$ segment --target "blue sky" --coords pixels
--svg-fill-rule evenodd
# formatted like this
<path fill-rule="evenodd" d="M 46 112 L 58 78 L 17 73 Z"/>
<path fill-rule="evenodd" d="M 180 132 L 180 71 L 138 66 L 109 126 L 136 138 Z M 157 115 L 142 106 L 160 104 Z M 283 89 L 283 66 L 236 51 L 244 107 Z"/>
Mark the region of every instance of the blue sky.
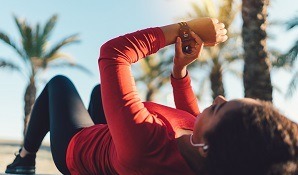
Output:
<path fill-rule="evenodd" d="M 69 77 L 73 81 L 82 97 L 85 104 L 88 105 L 90 90 L 100 81 L 98 73 L 97 60 L 99 53 L 99 48 L 105 41 L 122 34 L 149 27 L 165 25 L 170 23 L 177 22 L 177 18 L 185 16 L 190 10 L 190 2 L 201 2 L 198 0 L 128 0 L 122 1 L 118 0 L 100 1 L 91 0 L 87 1 L 64 1 L 54 0 L 50 1 L 38 0 L 29 0 L 25 1 L 17 0 L 9 0 L 2 3 L 0 7 L 0 30 L 6 32 L 16 40 L 19 38 L 12 16 L 14 14 L 19 17 L 26 18 L 32 25 L 40 21 L 43 25 L 54 13 L 59 15 L 58 21 L 53 33 L 49 44 L 54 43 L 65 37 L 78 32 L 81 40 L 80 43 L 66 47 L 63 51 L 73 56 L 78 63 L 88 68 L 93 72 L 93 76 L 87 75 L 75 69 L 63 69 L 47 70 L 39 76 L 38 93 L 41 91 L 46 81 L 56 74 L 63 74 Z M 11 139 L 19 139 L 22 137 L 23 97 L 27 81 L 18 73 L 8 70 L 0 69 L 0 138 Z M 298 11 L 298 3 L 291 0 L 276 0 L 271 2 L 269 10 L 269 19 L 274 20 L 284 20 L 292 18 Z M 276 39 L 268 41 L 268 45 L 284 51 L 290 47 L 298 36 L 297 29 L 288 33 L 284 28 L 276 27 L 268 30 L 276 35 Z M 294 120 L 298 122 L 298 113 L 296 109 L 298 102 L 298 92 L 291 100 L 285 100 L 281 94 L 274 92 L 274 104 L 284 113 Z M 225 79 L 228 99 L 243 97 L 243 90 L 241 81 L 228 76 L 223 79 Z M 291 73 L 283 71 L 274 71 L 272 81 L 285 93 Z M 10 58 L 14 63 L 19 61 L 14 52 L 0 41 L 0 57 Z M 211 101 L 207 99 L 201 102 L 203 109 Z M 241 22 L 237 28 L 241 30 Z"/>

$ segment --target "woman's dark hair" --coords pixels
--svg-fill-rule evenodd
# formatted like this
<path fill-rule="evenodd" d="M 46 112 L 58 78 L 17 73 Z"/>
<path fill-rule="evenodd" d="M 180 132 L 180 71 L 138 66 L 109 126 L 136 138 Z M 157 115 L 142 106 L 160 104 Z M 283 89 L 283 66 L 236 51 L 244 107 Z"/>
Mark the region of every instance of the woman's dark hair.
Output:
<path fill-rule="evenodd" d="M 266 175 L 298 175 L 298 162 L 296 161 L 287 161 L 289 162 L 278 163 L 280 164 L 275 164 L 272 166 L 270 168 Z"/>
<path fill-rule="evenodd" d="M 214 129 L 206 133 L 205 137 L 209 146 L 208 154 L 206 158 L 205 163 L 208 174 L 213 175 L 265 175 L 269 173 L 271 168 L 278 164 L 280 166 L 289 161 L 297 163 L 298 157 L 298 126 L 293 122 L 282 115 L 273 107 L 271 103 L 260 101 L 260 105 L 247 105 L 237 109 L 226 112 Z"/>

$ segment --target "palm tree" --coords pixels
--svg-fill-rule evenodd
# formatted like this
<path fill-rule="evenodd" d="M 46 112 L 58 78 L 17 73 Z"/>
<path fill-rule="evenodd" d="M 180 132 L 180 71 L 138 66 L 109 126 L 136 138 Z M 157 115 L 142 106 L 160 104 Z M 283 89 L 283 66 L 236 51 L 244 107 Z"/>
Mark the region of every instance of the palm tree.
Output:
<path fill-rule="evenodd" d="M 200 5 L 193 3 L 193 8 L 196 14 L 189 14 L 189 17 L 213 17 L 219 19 L 219 21 L 224 23 L 226 27 L 230 31 L 229 36 L 229 41 L 216 46 L 215 47 L 205 48 L 206 52 L 202 55 L 202 59 L 200 59 L 198 63 L 208 69 L 208 78 L 210 82 L 211 86 L 212 94 L 213 99 L 219 95 L 225 95 L 225 91 L 222 78 L 225 71 L 229 71 L 239 75 L 237 71 L 230 69 L 229 64 L 230 63 L 240 59 L 242 56 L 241 51 L 237 48 L 240 48 L 236 46 L 239 45 L 239 34 L 235 33 L 232 33 L 233 29 L 231 27 L 236 15 L 238 11 L 237 6 L 233 0 L 223 0 L 219 6 L 216 6 L 212 1 L 208 0 L 200 1 Z"/>
<path fill-rule="evenodd" d="M 21 19 L 14 16 L 14 20 L 16 24 L 21 37 L 21 43 L 17 44 L 12 38 L 5 33 L 0 31 L 0 39 L 17 53 L 18 59 L 21 59 L 22 64 L 12 62 L 7 58 L 0 58 L 0 67 L 5 67 L 10 68 L 17 71 L 21 73 L 25 76 L 28 81 L 24 97 L 25 104 L 24 109 L 24 129 L 23 134 L 25 135 L 26 130 L 29 119 L 29 115 L 31 111 L 32 105 L 34 104 L 36 96 L 36 78 L 39 73 L 40 72 L 47 68 L 61 66 L 74 66 L 80 68 L 81 70 L 88 71 L 88 70 L 81 66 L 75 64 L 70 57 L 59 51 L 63 48 L 68 45 L 79 42 L 77 34 L 68 36 L 55 44 L 51 47 L 48 46 L 49 39 L 57 20 L 57 15 L 53 15 L 46 23 L 43 27 L 38 23 L 36 26 L 30 26 L 26 21 Z M 55 64 L 55 60 L 64 58 L 64 61 Z"/>
<path fill-rule="evenodd" d="M 275 66 L 279 68 L 290 68 L 291 71 L 295 67 L 295 63 L 297 59 L 298 49 L 298 40 L 296 40 L 296 41 L 292 47 L 284 54 L 280 55 L 274 65 Z M 290 97 L 293 95 L 297 88 L 298 78 L 298 73 L 297 69 L 296 71 L 294 70 L 293 76 L 290 81 L 290 83 L 288 89 L 286 93 L 286 97 Z M 295 17 L 287 22 L 286 24 L 287 26 L 287 30 L 291 30 L 297 26 L 298 26 L 298 16 Z"/>
<path fill-rule="evenodd" d="M 239 73 L 228 68 L 230 63 L 241 58 L 241 51 L 238 49 L 237 44 L 239 38 L 237 34 L 230 33 L 230 41 L 220 45 L 207 49 L 207 51 L 203 53 L 200 60 L 195 64 L 190 65 L 189 70 L 192 71 L 196 71 L 197 65 L 198 64 L 207 69 L 209 75 L 208 78 L 211 82 L 212 96 L 214 98 L 219 95 L 225 95 L 222 79 L 223 72 L 228 70 L 237 74 Z M 140 63 L 141 70 L 142 74 L 138 76 L 135 81 L 145 83 L 147 89 L 146 96 L 145 94 L 147 100 L 152 100 L 154 94 L 158 93 L 160 89 L 164 85 L 169 82 L 169 76 L 172 69 L 169 69 L 172 65 L 173 52 L 172 54 L 168 54 L 168 49 L 165 50 L 154 55 L 149 58 L 151 59 L 143 59 Z M 184 18 L 183 20 L 196 17 L 213 17 L 217 18 L 226 25 L 227 28 L 231 26 L 232 22 L 233 22 L 238 10 L 233 3 L 233 0 L 224 0 L 220 7 L 216 6 L 212 1 L 208 0 L 204 0 L 200 2 L 200 6 L 194 3 L 192 4 L 195 14 L 188 14 L 188 17 Z M 191 77 L 197 82 L 199 82 L 198 77 Z M 196 94 L 200 99 L 201 94 Z M 205 78 L 201 82 L 207 82 Z"/>
<path fill-rule="evenodd" d="M 147 101 L 152 101 L 154 97 L 155 94 L 157 94 L 162 86 L 169 82 L 169 76 L 172 70 L 168 67 L 172 65 L 172 59 L 168 59 L 171 58 L 164 55 L 166 54 L 166 50 L 164 49 L 159 52 L 153 55 L 148 56 L 147 58 L 143 59 L 139 62 L 140 69 L 136 72 L 138 72 L 135 79 L 137 83 L 142 83 L 146 86 L 145 99 Z"/>
<path fill-rule="evenodd" d="M 245 97 L 257 98 L 263 100 L 272 101 L 272 87 L 270 73 L 270 62 L 268 56 L 266 45 L 267 33 L 266 35 L 267 15 L 267 7 L 269 3 L 269 0 L 257 0 L 253 1 L 247 0 L 242 0 L 242 14 L 243 22 L 242 33 L 244 52 L 245 50 L 244 57 L 245 64 L 244 67 L 244 75 L 243 79 L 245 92 Z"/>

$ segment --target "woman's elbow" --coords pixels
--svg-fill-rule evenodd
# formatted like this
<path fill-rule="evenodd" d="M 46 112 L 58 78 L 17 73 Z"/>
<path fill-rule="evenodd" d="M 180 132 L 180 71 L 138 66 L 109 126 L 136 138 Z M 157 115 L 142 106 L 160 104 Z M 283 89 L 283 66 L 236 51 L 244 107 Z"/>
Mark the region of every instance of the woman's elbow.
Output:
<path fill-rule="evenodd" d="M 110 54 L 114 52 L 115 45 L 113 40 L 114 39 L 110 40 L 104 43 L 100 48 L 100 55 L 99 59 L 102 58 L 108 58 L 112 56 Z"/>

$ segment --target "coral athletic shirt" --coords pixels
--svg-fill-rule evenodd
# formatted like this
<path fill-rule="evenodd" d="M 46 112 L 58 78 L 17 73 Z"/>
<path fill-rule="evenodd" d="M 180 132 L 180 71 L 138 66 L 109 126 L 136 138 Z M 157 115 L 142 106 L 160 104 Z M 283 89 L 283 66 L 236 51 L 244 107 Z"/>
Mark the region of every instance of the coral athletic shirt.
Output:
<path fill-rule="evenodd" d="M 108 125 L 100 124 L 85 128 L 76 134 L 71 140 L 68 147 L 66 159 L 68 168 L 72 174 L 128 175 L 179 175 L 183 174 L 190 175 L 194 174 L 180 153 L 176 142 L 175 135 L 177 129 L 185 129 L 192 130 L 194 125 L 195 117 L 199 114 L 199 110 L 196 98 L 192 90 L 190 79 L 188 75 L 182 79 L 177 79 L 171 78 L 176 108 L 172 108 L 151 102 L 141 102 L 137 92 L 134 80 L 131 73 L 131 64 L 137 62 L 138 60 L 156 52 L 165 45 L 165 40 L 163 32 L 160 28 L 149 28 L 147 29 L 124 35 L 109 41 L 102 46 L 100 51 L 99 66 L 101 78 L 101 83 L 102 99 Z"/>

